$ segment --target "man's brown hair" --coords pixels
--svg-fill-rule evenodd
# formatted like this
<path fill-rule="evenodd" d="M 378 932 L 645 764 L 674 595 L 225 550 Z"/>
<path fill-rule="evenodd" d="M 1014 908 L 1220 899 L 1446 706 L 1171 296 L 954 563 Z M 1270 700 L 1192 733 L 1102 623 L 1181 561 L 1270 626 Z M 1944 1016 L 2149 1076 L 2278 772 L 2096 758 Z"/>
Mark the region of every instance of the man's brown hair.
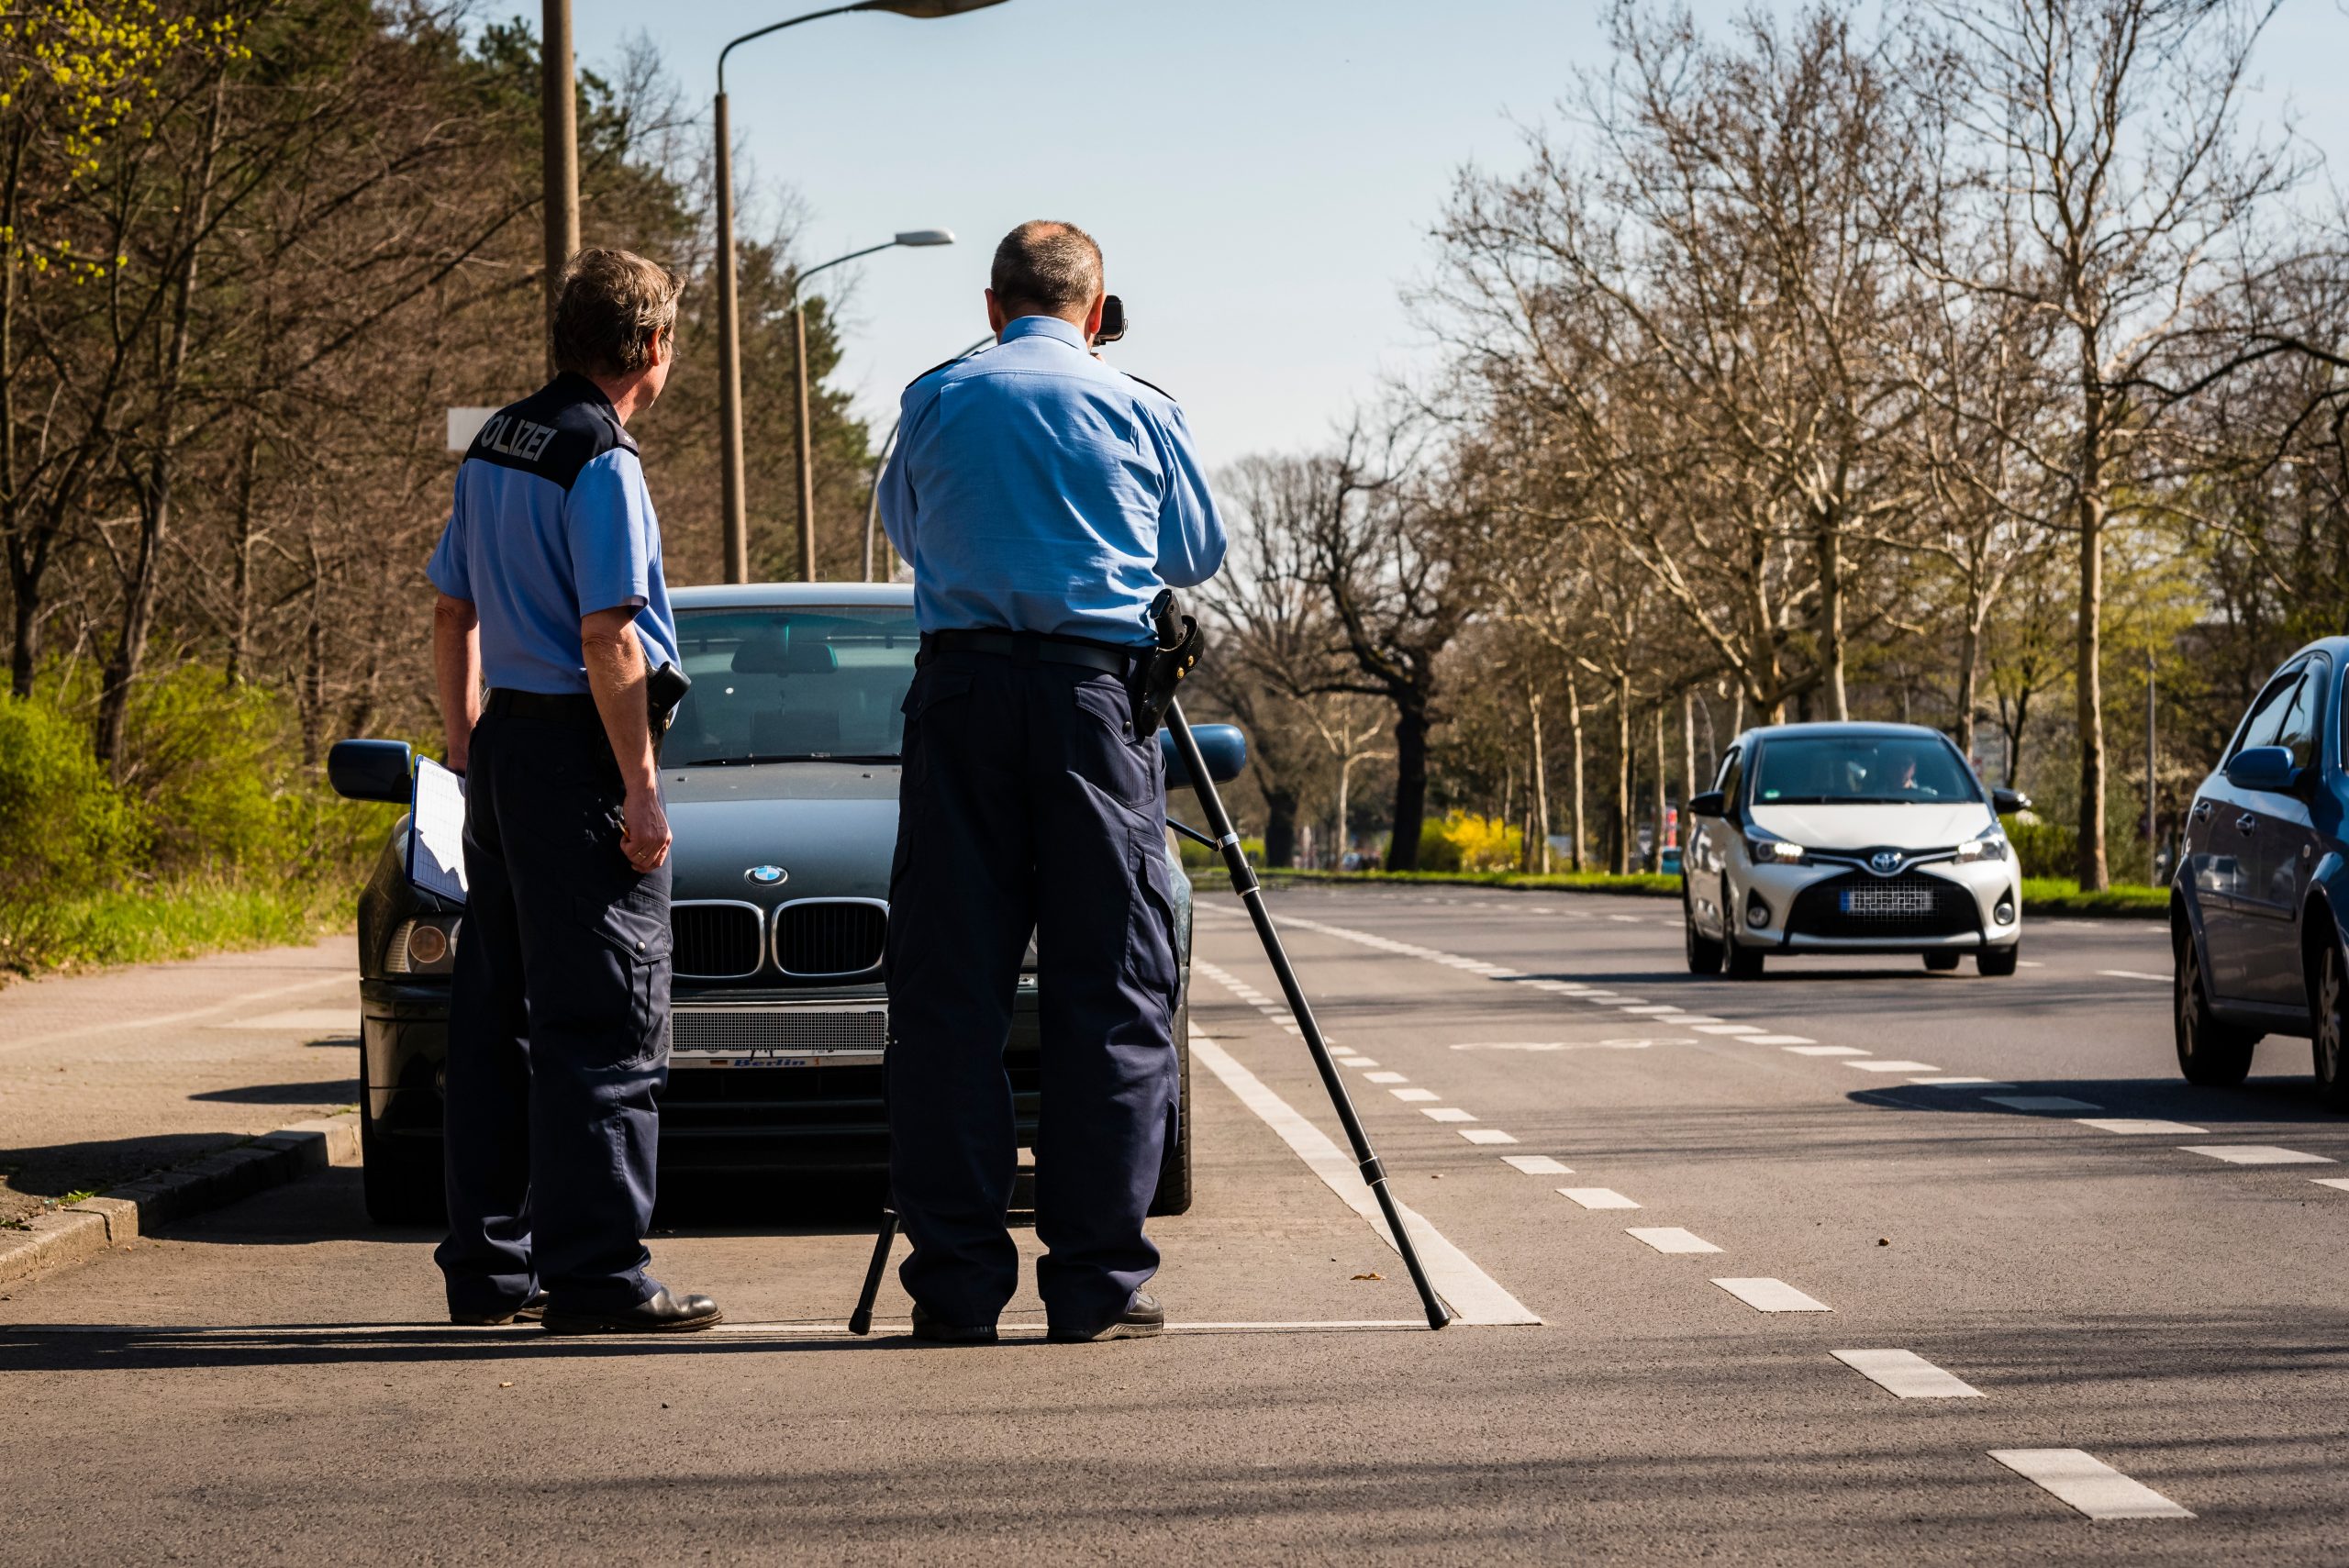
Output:
<path fill-rule="evenodd" d="M 1011 230 L 997 246 L 993 258 L 990 284 L 997 303 L 1011 316 L 1040 313 L 1063 316 L 1088 306 L 1103 286 L 1103 261 L 1099 247 L 1090 236 L 1074 224 L 1052 220 L 1030 220 Z"/>
<path fill-rule="evenodd" d="M 676 276 L 657 263 L 625 250 L 593 248 L 580 250 L 563 270 L 551 328 L 553 357 L 558 369 L 597 377 L 612 378 L 642 370 L 653 362 L 658 339 L 674 329 L 681 284 Z"/>

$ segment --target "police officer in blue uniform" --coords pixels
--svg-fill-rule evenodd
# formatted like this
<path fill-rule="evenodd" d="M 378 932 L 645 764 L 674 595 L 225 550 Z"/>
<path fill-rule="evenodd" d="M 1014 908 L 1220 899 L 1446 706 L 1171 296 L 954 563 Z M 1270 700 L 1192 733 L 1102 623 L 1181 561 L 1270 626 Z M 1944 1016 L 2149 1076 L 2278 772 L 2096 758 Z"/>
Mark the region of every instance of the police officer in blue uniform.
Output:
<path fill-rule="evenodd" d="M 1038 1280 L 1054 1341 L 1136 1337 L 1160 1332 L 1164 1316 L 1143 1286 L 1159 1259 L 1142 1227 L 1177 1109 L 1177 1060 L 1171 1034 L 1178 982 L 1160 752 L 1133 717 L 1153 639 L 1147 606 L 1162 588 L 1203 583 L 1220 566 L 1226 539 L 1179 406 L 1160 390 L 1107 366 L 1091 350 L 1106 300 L 1099 248 L 1073 224 L 1031 221 L 1012 231 L 995 252 L 986 305 L 997 344 L 920 377 L 904 393 L 898 448 L 881 482 L 880 517 L 913 572 L 923 651 L 908 696 L 887 944 L 892 1044 L 886 1058 L 894 1199 L 914 1249 L 901 1271 L 919 1339 L 988 1343 L 1017 1282 L 1018 1255 L 1005 1226 L 1016 1162 L 1013 1098 L 1003 1062 L 1019 965 L 1032 930 L 1038 953 L 1042 1109 L 1036 1152 Z"/>
<path fill-rule="evenodd" d="M 435 658 L 450 765 L 467 776 L 467 908 L 455 966 L 446 1066 L 444 1140 L 450 1235 L 437 1251 L 453 1321 L 488 1324 L 538 1317 L 554 1333 L 651 1332 L 708 1329 L 721 1318 L 708 1296 L 674 1294 L 651 1273 L 642 1238 L 653 1209 L 658 1095 L 666 1082 L 671 977 L 669 832 L 659 792 L 651 674 L 676 659 L 676 634 L 663 579 L 659 529 L 627 420 L 658 398 L 673 359 L 678 281 L 662 268 L 625 251 L 588 250 L 566 270 L 551 326 L 557 378 L 486 422 L 460 467 L 451 515 L 427 572 L 436 587 Z"/>

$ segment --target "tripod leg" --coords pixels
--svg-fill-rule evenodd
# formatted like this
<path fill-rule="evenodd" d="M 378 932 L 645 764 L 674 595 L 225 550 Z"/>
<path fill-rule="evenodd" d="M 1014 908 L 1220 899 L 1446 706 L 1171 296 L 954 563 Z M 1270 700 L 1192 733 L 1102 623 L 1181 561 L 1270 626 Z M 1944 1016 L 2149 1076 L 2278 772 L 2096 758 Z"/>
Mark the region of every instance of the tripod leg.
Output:
<path fill-rule="evenodd" d="M 892 1248 L 898 1225 L 898 1216 L 893 1207 L 885 1207 L 879 1230 L 856 1306 L 848 1323 L 849 1333 L 861 1337 L 869 1334 L 877 1295 Z"/>
<path fill-rule="evenodd" d="M 1420 1297 L 1431 1329 L 1442 1329 L 1453 1318 L 1450 1310 L 1433 1290 L 1388 1187 L 1383 1167 L 1375 1154 L 1264 904 L 1261 886 L 1247 862 L 1180 705 L 1176 700 L 1167 709 L 1165 719 L 1208 821 L 1208 828 L 1254 926 L 1364 1175 L 1376 1198 L 1408 1272 Z"/>

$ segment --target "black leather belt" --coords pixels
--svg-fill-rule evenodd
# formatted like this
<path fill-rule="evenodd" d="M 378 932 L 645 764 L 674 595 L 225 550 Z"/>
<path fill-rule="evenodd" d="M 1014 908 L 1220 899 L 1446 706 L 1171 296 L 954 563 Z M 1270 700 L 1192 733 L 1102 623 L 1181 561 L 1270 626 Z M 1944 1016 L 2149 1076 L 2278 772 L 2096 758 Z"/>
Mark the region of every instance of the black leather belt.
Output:
<path fill-rule="evenodd" d="M 940 651 L 974 651 L 1027 662 L 1069 664 L 1089 668 L 1123 678 L 1129 674 L 1136 661 L 1148 655 L 1147 649 L 1121 650 L 1115 645 L 1079 638 L 1024 632 L 970 629 L 924 633 L 918 662 L 926 663 Z"/>
<path fill-rule="evenodd" d="M 601 717 L 591 694 L 542 694 L 498 687 L 487 692 L 484 712 L 500 716 L 520 717 L 601 728 Z"/>

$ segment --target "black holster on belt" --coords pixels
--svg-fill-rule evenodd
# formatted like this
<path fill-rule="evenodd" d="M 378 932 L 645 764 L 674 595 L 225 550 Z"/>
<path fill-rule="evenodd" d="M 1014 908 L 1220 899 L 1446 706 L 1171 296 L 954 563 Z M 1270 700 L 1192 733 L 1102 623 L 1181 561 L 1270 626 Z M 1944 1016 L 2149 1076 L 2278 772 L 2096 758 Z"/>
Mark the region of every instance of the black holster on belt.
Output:
<path fill-rule="evenodd" d="M 647 681 L 648 718 L 656 745 L 674 719 L 677 708 L 691 686 L 691 679 L 673 662 L 664 661 L 659 667 L 649 673 Z"/>
<path fill-rule="evenodd" d="M 1154 736 L 1177 695 L 1178 684 L 1196 667 L 1204 650 L 1204 638 L 1194 617 L 1181 613 L 1174 589 L 1163 589 L 1151 604 L 1151 617 L 1157 639 L 1157 647 L 1146 663 L 1135 701 L 1134 728 L 1138 737 Z"/>

